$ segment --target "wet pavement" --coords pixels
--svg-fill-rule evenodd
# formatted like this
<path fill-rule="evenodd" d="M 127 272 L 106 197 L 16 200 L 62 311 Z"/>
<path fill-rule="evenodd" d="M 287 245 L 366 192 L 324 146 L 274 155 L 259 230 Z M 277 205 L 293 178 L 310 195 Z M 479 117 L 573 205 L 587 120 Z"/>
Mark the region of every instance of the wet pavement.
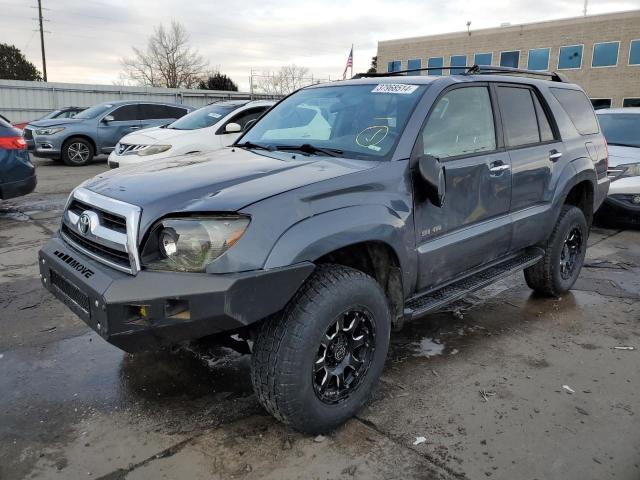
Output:
<path fill-rule="evenodd" d="M 367 409 L 328 437 L 315 438 L 294 433 L 268 416 L 258 405 L 249 381 L 249 358 L 222 347 L 129 355 L 106 343 L 39 286 L 36 251 L 56 228 L 68 192 L 82 180 L 106 169 L 103 162 L 84 168 L 71 168 L 45 161 L 39 162 L 39 186 L 35 194 L 0 204 L 0 479 L 81 478 L 123 479 L 300 478 L 373 478 L 640 479 L 640 231 L 595 229 L 590 238 L 587 264 L 574 291 L 556 300 L 534 296 L 519 273 L 467 298 L 444 311 L 406 325 L 403 331 L 395 334 L 381 383 Z"/>

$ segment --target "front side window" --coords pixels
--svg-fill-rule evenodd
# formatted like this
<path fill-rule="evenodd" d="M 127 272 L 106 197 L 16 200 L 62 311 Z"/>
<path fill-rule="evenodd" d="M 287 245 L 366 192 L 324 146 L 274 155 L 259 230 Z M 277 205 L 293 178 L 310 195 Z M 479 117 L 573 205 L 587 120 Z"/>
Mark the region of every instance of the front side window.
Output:
<path fill-rule="evenodd" d="M 138 105 L 125 105 L 114 110 L 111 114 L 114 118 L 114 121 L 131 121 L 139 119 L 139 110 Z"/>
<path fill-rule="evenodd" d="M 498 93 L 499 103 L 502 116 L 502 123 L 504 128 L 506 144 L 510 147 L 515 147 L 532 144 L 540 142 L 540 134 L 538 128 L 536 113 L 531 92 L 528 88 L 506 87 L 498 87 Z"/>
<path fill-rule="evenodd" d="M 241 145 L 248 142 L 272 149 L 291 150 L 295 147 L 307 144 L 320 148 L 337 150 L 339 155 L 365 159 L 382 159 L 393 151 L 417 102 L 421 97 L 427 86 L 396 83 L 382 83 L 359 85 L 331 86 L 302 89 L 285 99 L 270 110 L 237 142 Z"/>
<path fill-rule="evenodd" d="M 487 53 L 476 53 L 474 56 L 474 64 L 479 66 L 484 65 L 492 65 L 492 61 L 493 61 L 491 52 Z"/>
<path fill-rule="evenodd" d="M 549 69 L 549 62 L 550 48 L 538 48 L 529 50 L 528 55 L 528 69 L 531 70 L 541 71 L 545 71 Z"/>
<path fill-rule="evenodd" d="M 396 60 L 388 62 L 388 73 L 397 72 L 401 70 L 401 61 L 394 61 Z"/>
<path fill-rule="evenodd" d="M 423 151 L 424 155 L 432 155 L 438 158 L 444 158 L 492 151 L 496 149 L 496 140 L 493 113 L 488 87 L 466 87 L 455 89 L 445 94 L 438 102 L 432 112 L 422 132 Z"/>
<path fill-rule="evenodd" d="M 582 135 L 594 134 L 599 132 L 598 123 L 593 110 L 591 103 L 585 94 L 579 90 L 554 88 L 549 89 L 559 102 L 572 121 L 578 132 Z"/>
<path fill-rule="evenodd" d="M 636 114 L 615 114 L 603 113 L 597 115 L 601 127 L 604 135 L 609 145 L 616 145 L 640 147 L 640 139 L 637 134 L 640 130 L 640 115 Z"/>
<path fill-rule="evenodd" d="M 519 67 L 519 59 L 520 51 L 507 51 L 501 52 L 500 59 L 500 66 L 504 67 L 517 68 Z"/>
<path fill-rule="evenodd" d="M 629 60 L 629 65 L 640 65 L 640 39 L 631 41 L 630 45 Z"/>
<path fill-rule="evenodd" d="M 619 42 L 608 42 L 604 43 L 596 43 L 593 48 L 592 67 L 603 67 L 616 66 L 618 61 Z"/>
<path fill-rule="evenodd" d="M 559 69 L 580 69 L 582 65 L 583 45 L 573 45 L 571 46 L 566 46 L 560 47 L 559 53 L 558 66 Z"/>
<path fill-rule="evenodd" d="M 466 55 L 452 55 L 450 59 L 450 67 L 466 67 Z M 461 74 L 465 74 L 465 68 L 450 68 L 450 75 Z"/>
<path fill-rule="evenodd" d="M 256 121 L 265 111 L 268 107 L 260 107 L 258 108 L 248 109 L 235 115 L 228 123 L 235 123 L 239 124 L 243 132 L 246 128 L 248 123 Z M 224 134 L 225 132 L 223 128 L 218 133 Z"/>
<path fill-rule="evenodd" d="M 444 65 L 444 57 L 432 57 L 428 59 L 428 67 L 430 70 L 428 71 L 429 75 L 437 76 L 441 76 L 443 71 L 441 70 Z"/>
<path fill-rule="evenodd" d="M 183 130 L 193 130 L 210 127 L 217 123 L 234 110 L 240 106 L 238 105 L 217 105 L 206 106 L 183 116 L 166 127 L 170 129 Z"/>

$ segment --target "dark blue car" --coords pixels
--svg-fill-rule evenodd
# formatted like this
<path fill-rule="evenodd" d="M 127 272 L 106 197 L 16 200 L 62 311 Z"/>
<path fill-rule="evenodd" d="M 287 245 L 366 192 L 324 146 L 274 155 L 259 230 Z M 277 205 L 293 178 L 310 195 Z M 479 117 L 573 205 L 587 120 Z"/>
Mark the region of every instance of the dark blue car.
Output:
<path fill-rule="evenodd" d="M 35 168 L 30 159 L 25 141 L 22 137 L 20 130 L 13 127 L 7 122 L 0 118 L 0 199 L 4 200 L 28 194 L 34 190 L 36 185 L 36 179 Z"/>

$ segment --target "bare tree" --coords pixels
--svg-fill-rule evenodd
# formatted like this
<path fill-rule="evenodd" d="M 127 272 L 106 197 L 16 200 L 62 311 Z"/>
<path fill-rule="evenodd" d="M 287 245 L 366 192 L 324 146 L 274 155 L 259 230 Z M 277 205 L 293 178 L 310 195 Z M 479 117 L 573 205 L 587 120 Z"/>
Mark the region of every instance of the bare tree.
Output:
<path fill-rule="evenodd" d="M 149 38 L 146 50 L 142 50 L 132 46 L 134 56 L 130 58 L 121 59 L 125 77 L 140 85 L 155 86 L 174 88 L 192 88 L 196 86 L 207 69 L 208 64 L 198 52 L 189 46 L 189 35 L 184 26 L 178 22 L 172 21 L 170 27 L 166 28 L 162 25 L 155 27 L 153 35 Z"/>
<path fill-rule="evenodd" d="M 286 95 L 302 87 L 311 83 L 311 78 L 307 76 L 309 72 L 308 68 L 299 66 L 292 64 L 280 68 L 277 72 L 273 73 L 268 72 L 258 76 L 255 84 L 255 88 L 260 91 L 270 95 Z"/>

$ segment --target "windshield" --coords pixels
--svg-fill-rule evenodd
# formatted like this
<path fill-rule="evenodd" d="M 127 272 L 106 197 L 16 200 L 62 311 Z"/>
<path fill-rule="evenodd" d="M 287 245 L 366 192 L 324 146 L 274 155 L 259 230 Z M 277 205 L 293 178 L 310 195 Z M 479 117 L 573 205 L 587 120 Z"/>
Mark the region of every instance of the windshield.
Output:
<path fill-rule="evenodd" d="M 597 116 L 607 141 L 611 145 L 619 145 L 636 147 L 640 147 L 640 114 L 598 114 Z"/>
<path fill-rule="evenodd" d="M 59 115 L 61 111 L 59 110 L 55 110 L 47 114 L 40 118 L 40 120 L 51 119 L 55 118 Z"/>
<path fill-rule="evenodd" d="M 240 107 L 240 105 L 211 105 L 199 109 L 186 115 L 167 126 L 167 128 L 179 130 L 191 130 L 200 129 L 212 126 L 225 116 L 234 110 Z"/>
<path fill-rule="evenodd" d="M 79 119 L 91 119 L 96 117 L 110 110 L 114 106 L 111 104 L 100 104 L 89 108 L 77 114 L 74 118 Z"/>
<path fill-rule="evenodd" d="M 319 148 L 335 150 L 346 156 L 367 159 L 373 157 L 380 159 L 391 153 L 399 138 L 412 111 L 427 85 L 389 84 L 367 84 L 363 85 L 347 85 L 304 89 L 287 98 L 272 109 L 240 140 L 240 144 L 247 142 L 271 148 L 299 146 L 309 144 Z"/>

